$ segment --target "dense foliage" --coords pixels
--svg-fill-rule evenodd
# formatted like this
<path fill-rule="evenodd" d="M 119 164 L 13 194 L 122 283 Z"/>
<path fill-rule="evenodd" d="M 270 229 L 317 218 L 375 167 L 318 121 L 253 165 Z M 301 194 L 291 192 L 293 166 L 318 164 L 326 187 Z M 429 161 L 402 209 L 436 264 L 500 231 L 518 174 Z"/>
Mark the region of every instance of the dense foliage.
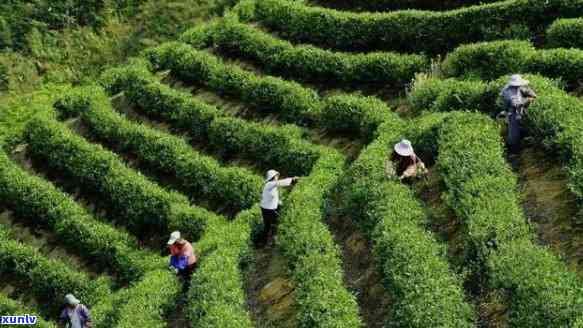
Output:
<path fill-rule="evenodd" d="M 389 147 L 405 135 L 402 126 L 403 122 L 399 118 L 388 121 L 379 128 L 379 137 L 363 151 L 347 173 L 343 183 L 344 208 L 361 226 L 368 234 L 373 244 L 373 251 L 381 269 L 387 290 L 396 297 L 390 312 L 389 327 L 426 327 L 430 326 L 451 327 L 472 327 L 475 319 L 472 307 L 464 300 L 461 279 L 451 271 L 445 257 L 445 252 L 432 235 L 424 229 L 425 213 L 411 191 L 394 177 L 386 177 L 384 169 Z"/>
<path fill-rule="evenodd" d="M 555 49 L 537 50 L 528 41 L 497 41 L 493 42 L 477 43 L 459 47 L 448 55 L 443 65 L 445 76 L 469 76 L 482 79 L 491 80 L 510 73 L 529 73 L 538 74 L 552 78 L 559 78 L 572 86 L 579 84 L 583 70 L 583 50 L 559 48 Z"/>
<path fill-rule="evenodd" d="M 346 50 L 376 50 L 381 49 L 408 52 L 417 52 L 442 53 L 461 44 L 485 40 L 490 36 L 497 38 L 504 37 L 509 21 L 516 26 L 520 25 L 534 32 L 549 24 L 557 17 L 577 17 L 583 13 L 583 3 L 578 0 L 548 1 L 530 0 L 509 0 L 443 12 L 413 11 L 400 11 L 385 13 L 356 13 L 337 11 L 331 9 L 308 6 L 302 1 L 278 0 L 263 0 L 256 3 L 256 17 L 258 21 L 288 38 L 327 47 Z"/>
<path fill-rule="evenodd" d="M 416 72 L 423 71 L 429 67 L 428 59 L 423 56 L 381 52 L 361 54 L 355 54 L 334 52 L 307 45 L 295 46 L 289 42 L 274 37 L 251 26 L 238 22 L 237 16 L 233 15 L 223 18 L 219 23 L 207 26 L 210 31 L 198 27 L 188 31 L 182 37 L 185 42 L 191 43 L 195 47 L 210 43 L 224 52 L 237 56 L 249 58 L 260 63 L 267 71 L 300 80 L 347 84 L 362 83 L 382 83 L 394 85 L 399 85 L 410 82 Z"/>
<path fill-rule="evenodd" d="M 107 211 L 124 219 L 117 223 L 127 226 L 129 230 L 139 235 L 168 233 L 174 230 L 179 230 L 192 239 L 198 239 L 208 221 L 221 219 L 221 217 L 202 208 L 189 205 L 188 199 L 183 195 L 166 190 L 136 171 L 129 168 L 114 154 L 106 150 L 101 145 L 95 145 L 76 135 L 62 123 L 43 117 L 37 117 L 28 124 L 25 138 L 30 145 L 31 154 L 38 159 L 42 159 L 54 170 L 58 171 L 77 182 L 89 191 L 99 194 L 107 204 Z"/>
<path fill-rule="evenodd" d="M 237 211 L 251 207 L 258 199 L 264 178 L 253 174 L 248 169 L 232 167 L 224 167 L 213 158 L 202 154 L 196 151 L 183 139 L 130 121 L 112 108 L 109 100 L 102 89 L 97 87 L 90 87 L 82 89 L 75 90 L 61 99 L 57 107 L 69 114 L 78 114 L 93 136 L 111 145 L 118 152 L 134 154 L 140 161 L 157 170 L 176 177 L 180 186 L 192 196 L 203 198 L 222 206 L 227 206 Z"/>
<path fill-rule="evenodd" d="M 28 219 L 34 225 L 47 227 L 72 251 L 99 265 L 102 265 L 110 271 L 118 274 L 122 281 L 126 282 L 138 279 L 145 271 L 149 267 L 156 263 L 153 258 L 143 251 L 136 250 L 137 240 L 133 237 L 114 228 L 94 218 L 84 209 L 74 201 L 72 197 L 65 194 L 44 179 L 34 176 L 27 172 L 9 159 L 4 152 L 0 152 L 0 194 L 2 205 L 13 210 L 20 217 Z"/>
<path fill-rule="evenodd" d="M 560 19 L 554 22 L 546 31 L 546 39 L 548 47 L 579 48 L 583 48 L 583 18 L 576 18 L 574 19 Z"/>

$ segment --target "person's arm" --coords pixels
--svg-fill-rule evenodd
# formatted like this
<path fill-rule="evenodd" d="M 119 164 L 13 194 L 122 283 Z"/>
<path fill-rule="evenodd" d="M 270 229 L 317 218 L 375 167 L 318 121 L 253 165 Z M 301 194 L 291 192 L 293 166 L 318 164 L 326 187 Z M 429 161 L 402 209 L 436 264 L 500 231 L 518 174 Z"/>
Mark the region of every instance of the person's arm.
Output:
<path fill-rule="evenodd" d="M 291 177 L 293 178 L 288 178 L 279 180 L 276 182 L 277 186 L 285 187 L 289 186 L 293 184 L 293 182 L 297 181 L 300 178 L 296 177 Z"/>
<path fill-rule="evenodd" d="M 92 326 L 92 322 L 91 315 L 89 310 L 86 306 L 82 305 L 81 304 L 80 315 L 82 316 L 85 323 L 85 327 L 87 328 L 91 328 Z"/>

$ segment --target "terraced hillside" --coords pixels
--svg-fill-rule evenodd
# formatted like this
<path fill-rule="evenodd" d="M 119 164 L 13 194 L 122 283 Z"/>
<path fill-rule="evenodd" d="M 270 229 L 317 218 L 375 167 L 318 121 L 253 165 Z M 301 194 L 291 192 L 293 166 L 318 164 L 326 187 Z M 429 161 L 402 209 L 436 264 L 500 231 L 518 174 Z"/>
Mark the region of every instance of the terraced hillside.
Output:
<path fill-rule="evenodd" d="M 69 87 L 27 124 L 21 142 L 0 153 L 0 315 L 38 312 L 47 328 L 55 326 L 61 299 L 71 291 L 90 307 L 97 327 L 583 327 L 583 230 L 583 145 L 583 101 L 580 96 L 583 65 L 582 0 L 541 1 L 537 0 L 476 1 L 378 0 L 241 0 L 222 17 L 194 27 L 177 40 L 147 49 L 141 56 L 104 72 L 95 84 Z M 503 125 L 493 117 L 503 109 L 499 93 L 511 73 L 525 73 L 538 95 L 527 116 L 527 147 L 519 156 L 507 156 L 501 136 Z M 253 242 L 263 223 L 258 205 L 265 170 L 275 168 L 285 176 L 303 177 L 286 195 L 275 241 L 260 249 Z M 165 239 L 176 229 L 193 241 L 201 262 L 187 292 L 167 268 Z M 390 171 L 386 161 L 394 144 L 407 137 L 430 168 L 428 178 L 402 184 Z"/>

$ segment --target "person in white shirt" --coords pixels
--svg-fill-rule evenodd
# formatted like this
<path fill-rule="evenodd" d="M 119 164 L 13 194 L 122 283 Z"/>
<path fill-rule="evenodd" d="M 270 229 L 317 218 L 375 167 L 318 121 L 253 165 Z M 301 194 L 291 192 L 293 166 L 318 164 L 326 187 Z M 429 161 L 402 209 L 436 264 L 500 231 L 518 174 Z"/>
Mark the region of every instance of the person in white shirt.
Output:
<path fill-rule="evenodd" d="M 266 175 L 265 183 L 263 189 L 260 205 L 264 224 L 264 228 L 259 238 L 259 245 L 265 245 L 274 233 L 276 228 L 275 225 L 279 216 L 279 207 L 281 204 L 279 197 L 278 187 L 286 187 L 291 185 L 298 181 L 299 177 L 293 177 L 279 180 L 280 173 L 275 170 L 269 170 Z"/>

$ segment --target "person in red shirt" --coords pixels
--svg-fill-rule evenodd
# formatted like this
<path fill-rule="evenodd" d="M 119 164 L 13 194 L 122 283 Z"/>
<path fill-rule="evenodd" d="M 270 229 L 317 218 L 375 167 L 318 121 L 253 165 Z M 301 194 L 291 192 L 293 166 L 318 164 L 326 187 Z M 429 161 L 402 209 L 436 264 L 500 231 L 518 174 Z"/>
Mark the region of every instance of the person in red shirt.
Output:
<path fill-rule="evenodd" d="M 176 231 L 171 234 L 168 244 L 171 256 L 170 259 L 170 269 L 174 270 L 178 276 L 184 279 L 186 284 L 185 288 L 188 288 L 191 277 L 197 265 L 197 258 L 192 247 L 191 243 L 181 237 L 180 231 Z"/>

